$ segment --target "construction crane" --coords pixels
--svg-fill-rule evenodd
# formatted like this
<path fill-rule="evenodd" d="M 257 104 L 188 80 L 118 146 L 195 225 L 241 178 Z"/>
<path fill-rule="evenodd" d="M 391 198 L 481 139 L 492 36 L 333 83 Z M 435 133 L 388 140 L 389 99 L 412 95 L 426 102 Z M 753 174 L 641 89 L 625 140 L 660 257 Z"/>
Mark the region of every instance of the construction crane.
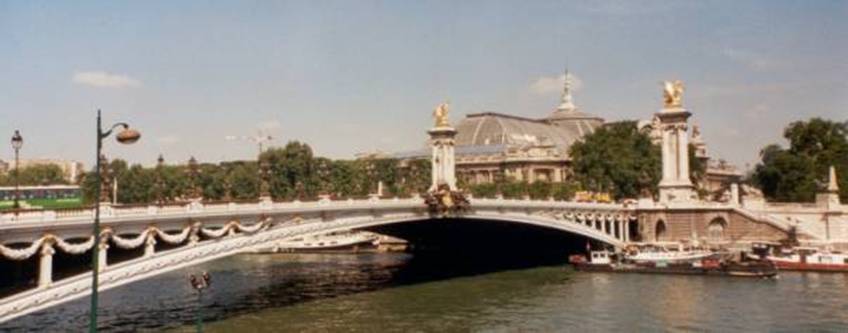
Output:
<path fill-rule="evenodd" d="M 234 141 L 238 140 L 251 142 L 258 145 L 259 153 L 260 155 L 264 150 L 265 145 L 270 142 L 274 139 L 271 135 L 267 134 L 260 130 L 261 131 L 257 131 L 257 134 L 252 136 L 239 136 L 229 135 L 224 138 L 228 141 Z"/>

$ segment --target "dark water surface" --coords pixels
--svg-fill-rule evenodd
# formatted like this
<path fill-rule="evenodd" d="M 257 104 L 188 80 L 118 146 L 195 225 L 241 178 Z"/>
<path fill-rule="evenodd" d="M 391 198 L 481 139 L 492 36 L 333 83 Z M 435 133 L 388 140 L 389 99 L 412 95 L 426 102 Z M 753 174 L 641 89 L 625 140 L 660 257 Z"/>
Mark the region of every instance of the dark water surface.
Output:
<path fill-rule="evenodd" d="M 779 280 L 589 273 L 578 273 L 560 265 L 529 268 L 496 266 L 482 259 L 472 263 L 441 257 L 413 257 L 403 254 L 322 255 L 311 254 L 287 254 L 283 255 L 242 255 L 172 273 L 105 292 L 101 297 L 100 325 L 103 331 L 193 331 L 195 295 L 185 279 L 186 274 L 209 270 L 214 283 L 202 301 L 206 332 L 355 331 L 414 331 L 437 332 L 455 331 L 536 332 L 565 331 L 771 331 L 784 332 L 817 331 L 848 332 L 848 274 L 783 273 Z M 87 298 L 0 325 L 0 331 L 34 331 L 45 332 L 84 331 L 87 326 Z"/>

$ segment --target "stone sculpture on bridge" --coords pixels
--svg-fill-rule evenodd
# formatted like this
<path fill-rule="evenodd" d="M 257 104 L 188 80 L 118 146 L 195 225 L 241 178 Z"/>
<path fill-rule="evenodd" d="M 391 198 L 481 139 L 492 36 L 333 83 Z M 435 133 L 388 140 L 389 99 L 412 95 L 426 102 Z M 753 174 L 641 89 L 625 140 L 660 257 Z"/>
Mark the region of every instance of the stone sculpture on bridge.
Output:
<path fill-rule="evenodd" d="M 676 80 L 674 81 L 663 81 L 664 93 L 664 105 L 666 109 L 681 108 L 682 106 L 682 97 L 684 90 L 684 86 L 681 80 Z"/>
<path fill-rule="evenodd" d="M 435 127 L 451 127 L 448 117 L 449 109 L 449 104 L 446 102 L 438 105 L 434 111 L 433 116 L 435 120 Z"/>

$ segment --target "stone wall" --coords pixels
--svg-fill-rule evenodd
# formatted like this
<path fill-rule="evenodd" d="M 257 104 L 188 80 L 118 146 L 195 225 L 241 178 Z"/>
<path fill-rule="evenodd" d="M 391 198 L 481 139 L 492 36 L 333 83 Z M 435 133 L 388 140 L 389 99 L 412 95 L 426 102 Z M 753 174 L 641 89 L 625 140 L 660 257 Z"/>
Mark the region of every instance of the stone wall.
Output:
<path fill-rule="evenodd" d="M 765 241 L 778 241 L 787 237 L 787 233 L 767 223 L 754 220 L 731 209 L 667 209 L 642 211 L 638 214 L 639 218 L 639 231 L 642 241 L 648 242 L 665 241 L 689 241 L 696 239 L 701 243 L 722 244 L 728 244 L 736 242 Z"/>

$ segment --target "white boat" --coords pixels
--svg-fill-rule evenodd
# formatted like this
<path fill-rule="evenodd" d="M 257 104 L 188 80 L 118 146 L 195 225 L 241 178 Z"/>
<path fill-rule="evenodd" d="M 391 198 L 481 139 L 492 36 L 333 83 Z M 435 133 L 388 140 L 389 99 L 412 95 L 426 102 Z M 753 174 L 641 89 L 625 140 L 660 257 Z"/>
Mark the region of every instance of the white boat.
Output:
<path fill-rule="evenodd" d="M 342 249 L 351 248 L 358 246 L 371 245 L 376 245 L 379 236 L 369 232 L 347 231 L 325 234 L 315 235 L 291 239 L 283 240 L 277 243 L 277 247 L 284 251 L 286 250 L 293 251 L 326 250 Z"/>
<path fill-rule="evenodd" d="M 631 261 L 638 263 L 655 263 L 659 262 L 670 263 L 677 263 L 698 261 L 713 256 L 715 253 L 711 251 L 699 249 L 684 249 L 680 244 L 677 249 L 673 249 L 660 245 L 648 245 L 639 247 L 626 254 L 625 259 Z"/>

